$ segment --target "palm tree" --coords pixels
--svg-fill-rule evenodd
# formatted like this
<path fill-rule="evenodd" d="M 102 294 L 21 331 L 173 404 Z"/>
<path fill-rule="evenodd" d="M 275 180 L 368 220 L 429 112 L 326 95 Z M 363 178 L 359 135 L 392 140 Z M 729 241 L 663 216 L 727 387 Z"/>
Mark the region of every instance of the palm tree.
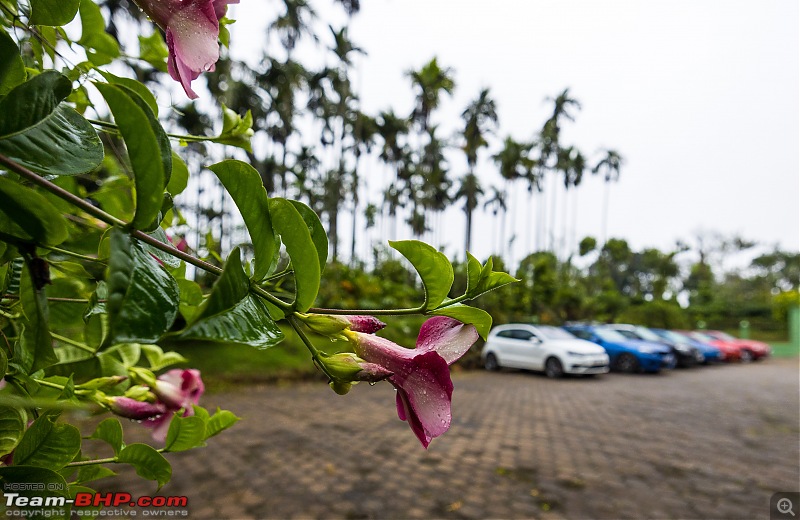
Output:
<path fill-rule="evenodd" d="M 500 219 L 500 230 L 498 234 L 500 242 L 498 248 L 493 251 L 496 252 L 500 252 L 504 246 L 505 224 L 505 216 L 507 209 L 506 200 L 506 196 L 503 190 L 501 190 L 495 186 L 491 186 L 491 195 L 486 198 L 483 205 L 484 210 L 491 208 L 493 216 L 497 219 L 498 214 L 502 211 L 502 216 Z"/>
<path fill-rule="evenodd" d="M 508 195 L 510 186 L 520 179 L 532 179 L 532 173 L 534 164 L 528 154 L 531 150 L 532 145 L 520 142 L 509 136 L 504 140 L 502 149 L 491 157 L 498 166 L 501 177 L 505 180 L 504 194 L 503 199 L 508 201 Z M 511 218 L 510 227 L 513 234 L 515 227 L 515 209 L 512 204 L 511 211 Z M 501 242 L 505 248 L 506 243 L 505 238 L 505 224 L 501 228 Z M 504 208 L 504 221 L 506 211 Z"/>
<path fill-rule="evenodd" d="M 539 134 L 541 168 L 545 171 L 552 171 L 555 175 L 559 170 L 558 161 L 561 147 L 560 142 L 560 135 L 563 119 L 574 121 L 575 117 L 571 111 L 573 109 L 578 110 L 582 107 L 579 102 L 570 96 L 568 87 L 554 98 L 547 98 L 553 105 L 553 111 L 551 116 L 545 123 Z M 550 250 L 555 251 L 555 221 L 558 191 L 554 182 L 551 205 L 551 215 Z"/>
<path fill-rule="evenodd" d="M 484 193 L 477 176 L 472 173 L 468 173 L 461 179 L 459 188 L 454 196 L 454 200 L 464 199 L 464 203 L 463 210 L 466 216 L 465 247 L 465 251 L 469 251 L 471 247 L 472 215 L 479 203 L 479 199 Z"/>
<path fill-rule="evenodd" d="M 268 26 L 268 31 L 276 31 L 289 57 L 303 35 L 309 35 L 316 41 L 318 39 L 311 28 L 311 24 L 316 17 L 316 13 L 307 0 L 282 0 L 286 10 Z"/>
<path fill-rule="evenodd" d="M 384 205 L 388 210 L 388 215 L 391 219 L 393 229 L 392 238 L 396 239 L 396 211 L 401 205 L 400 191 L 397 185 L 401 176 L 400 172 L 406 162 L 409 153 L 408 148 L 403 139 L 409 132 L 409 119 L 399 117 L 391 110 L 380 112 L 377 122 L 377 132 L 383 143 L 378 157 L 386 164 L 392 167 L 394 174 L 394 180 L 390 183 L 385 183 Z"/>
<path fill-rule="evenodd" d="M 351 261 L 355 266 L 356 254 L 355 256 L 356 246 L 357 218 L 359 211 L 359 189 L 360 185 L 359 170 L 360 157 L 364 152 L 369 153 L 372 149 L 377 131 L 377 123 L 375 119 L 357 110 L 353 127 L 352 137 L 353 141 L 353 153 L 355 157 L 355 165 L 352 172 L 351 185 L 351 199 L 353 204 L 352 225 L 351 250 Z"/>
<path fill-rule="evenodd" d="M 466 216 L 465 245 L 465 252 L 470 249 L 471 242 L 472 214 L 478 203 L 478 197 L 484 193 L 474 172 L 480 149 L 488 145 L 486 138 L 486 133 L 491 131 L 493 127 L 497 126 L 498 117 L 494 100 L 490 96 L 488 88 L 483 88 L 479 94 L 478 98 L 469 104 L 461 115 L 465 125 L 462 133 L 463 141 L 462 149 L 466 156 L 468 167 L 468 173 L 462 178 L 460 187 L 455 196 L 456 200 L 464 197 L 465 201 L 464 209 Z"/>
<path fill-rule="evenodd" d="M 444 154 L 449 144 L 439 138 L 436 134 L 438 126 L 430 126 L 427 132 L 427 142 L 423 149 L 418 165 L 411 171 L 412 175 L 409 183 L 412 194 L 411 198 L 416 211 L 419 204 L 422 208 L 426 222 L 428 211 L 433 212 L 434 218 L 434 227 L 429 229 L 425 224 L 425 231 L 432 230 L 436 232 L 439 228 L 438 224 L 440 215 L 447 207 L 451 200 L 449 192 L 453 184 L 448 175 L 449 171 L 447 161 Z M 418 225 L 417 229 L 421 229 Z"/>
<path fill-rule="evenodd" d="M 441 93 L 452 94 L 455 84 L 452 76 L 453 72 L 450 68 L 440 68 L 435 57 L 418 71 L 410 70 L 405 73 L 411 79 L 413 87 L 416 91 L 417 100 L 411 119 L 419 124 L 422 132 L 426 132 L 430 124 L 430 114 L 439 106 Z"/>
<path fill-rule="evenodd" d="M 614 150 L 604 149 L 605 156 L 591 169 L 593 174 L 603 173 L 605 185 L 602 224 L 603 226 L 602 239 L 604 245 L 607 239 L 608 213 L 610 189 L 610 183 L 618 181 L 621 168 L 624 163 L 624 160 L 619 153 Z"/>
<path fill-rule="evenodd" d="M 560 172 L 563 176 L 563 183 L 565 192 L 564 203 L 562 206 L 562 225 L 561 246 L 566 247 L 567 240 L 568 224 L 567 220 L 569 201 L 569 192 L 570 188 L 579 186 L 581 182 L 586 169 L 586 163 L 584 155 L 573 146 L 558 149 L 556 165 L 556 171 Z"/>

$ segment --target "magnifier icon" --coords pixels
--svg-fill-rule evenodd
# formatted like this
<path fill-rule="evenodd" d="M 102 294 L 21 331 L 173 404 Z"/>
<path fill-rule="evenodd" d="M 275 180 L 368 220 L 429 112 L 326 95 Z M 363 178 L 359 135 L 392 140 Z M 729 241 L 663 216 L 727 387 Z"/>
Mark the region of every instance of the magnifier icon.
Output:
<path fill-rule="evenodd" d="M 792 509 L 792 501 L 787 498 L 781 498 L 777 503 L 777 507 L 778 511 L 782 514 L 791 514 L 793 517 L 796 516 Z"/>

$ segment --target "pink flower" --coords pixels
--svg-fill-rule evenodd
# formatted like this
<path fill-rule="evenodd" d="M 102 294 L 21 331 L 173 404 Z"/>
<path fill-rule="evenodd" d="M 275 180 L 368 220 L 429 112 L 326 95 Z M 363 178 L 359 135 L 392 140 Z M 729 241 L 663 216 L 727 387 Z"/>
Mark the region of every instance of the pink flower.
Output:
<path fill-rule="evenodd" d="M 371 334 L 380 330 L 387 325 L 373 316 L 365 315 L 337 315 L 315 314 L 298 314 L 298 318 L 304 322 L 307 326 L 316 332 L 323 335 L 329 336 L 337 334 L 348 328 L 354 332 L 361 332 Z"/>
<path fill-rule="evenodd" d="M 152 390 L 158 399 L 159 403 L 165 407 L 165 411 L 162 415 L 150 418 L 143 423 L 145 426 L 153 429 L 152 438 L 162 443 L 165 439 L 173 413 L 183 409 L 183 417 L 194 415 L 193 404 L 198 404 L 200 398 L 204 391 L 204 385 L 197 369 L 173 369 L 159 376 Z"/>
<path fill-rule="evenodd" d="M 142 420 L 149 419 L 161 416 L 166 413 L 167 409 L 163 403 L 151 403 L 122 396 L 109 397 L 106 403 L 110 410 L 117 415 L 130 419 L 137 420 Z"/>
<path fill-rule="evenodd" d="M 193 99 L 198 97 L 191 87 L 191 83 L 201 72 L 214 70 L 214 66 L 219 57 L 218 39 L 219 35 L 219 21 L 225 14 L 228 4 L 236 3 L 240 0 L 134 0 L 142 9 L 166 34 L 166 42 L 169 50 L 168 70 L 172 78 L 180 82 L 188 96 Z"/>
<path fill-rule="evenodd" d="M 381 366 L 393 373 L 388 379 L 397 390 L 396 403 L 399 418 L 407 422 L 424 447 L 428 446 L 432 439 L 441 435 L 449 429 L 451 418 L 451 401 L 453 388 L 448 366 L 462 356 L 479 337 L 474 326 L 464 324 L 450 317 L 438 316 L 426 321 L 421 328 L 415 349 L 406 349 L 384 338 L 359 332 L 347 333 L 355 346 L 355 353 L 368 362 Z"/>

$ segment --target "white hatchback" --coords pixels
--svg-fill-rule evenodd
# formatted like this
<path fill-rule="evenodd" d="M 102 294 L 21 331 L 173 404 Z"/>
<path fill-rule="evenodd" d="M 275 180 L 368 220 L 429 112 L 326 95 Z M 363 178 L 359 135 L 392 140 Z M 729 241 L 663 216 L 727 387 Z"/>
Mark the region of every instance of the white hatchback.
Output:
<path fill-rule="evenodd" d="M 525 324 L 507 324 L 493 328 L 482 351 L 482 359 L 487 370 L 496 370 L 503 367 L 544 371 L 548 377 L 556 378 L 566 374 L 591 375 L 609 372 L 609 358 L 604 348 L 594 343 L 579 339 L 570 333 L 560 328 L 552 326 L 536 326 Z"/>

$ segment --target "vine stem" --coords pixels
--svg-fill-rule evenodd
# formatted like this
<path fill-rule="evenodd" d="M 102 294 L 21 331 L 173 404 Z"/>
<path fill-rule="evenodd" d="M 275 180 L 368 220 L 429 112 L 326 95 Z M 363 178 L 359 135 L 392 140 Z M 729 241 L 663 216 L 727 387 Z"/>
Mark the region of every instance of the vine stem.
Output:
<path fill-rule="evenodd" d="M 90 303 L 90 300 L 86 299 L 73 298 L 61 297 L 48 297 L 47 300 L 51 302 L 74 303 L 79 303 L 83 304 Z M 17 300 L 21 299 L 19 295 L 10 295 L 0 295 L 0 300 L 4 299 Z M 103 302 L 107 301 L 102 299 L 97 302 Z"/>
<path fill-rule="evenodd" d="M 338 315 L 405 315 L 420 314 L 424 310 L 420 307 L 416 308 L 396 309 L 376 309 L 372 310 L 368 309 L 341 309 L 319 308 L 312 307 L 308 309 L 307 313 Z"/>
<path fill-rule="evenodd" d="M 139 230 L 131 230 L 127 223 L 98 208 L 40 176 L 34 172 L 19 164 L 0 153 L 0 163 L 26 179 L 72 204 L 87 213 L 106 223 L 129 231 L 135 238 L 201 269 L 216 275 L 222 275 L 223 269 L 194 257 Z M 253 292 L 277 306 L 285 310 L 291 310 L 292 306 L 259 287 L 251 286 Z"/>
<path fill-rule="evenodd" d="M 286 317 L 287 321 L 292 327 L 310 352 L 315 363 L 325 374 L 331 381 L 334 379 L 321 360 L 319 354 L 319 350 L 315 347 L 302 329 L 296 318 L 292 315 Z"/>
<path fill-rule="evenodd" d="M 53 246 L 39 245 L 39 247 L 50 250 L 54 252 L 62 254 L 84 260 L 93 262 L 106 263 L 95 257 L 84 255 L 74 252 L 56 247 Z"/>
<path fill-rule="evenodd" d="M 85 344 L 72 340 L 69 338 L 60 335 L 50 331 L 51 336 L 57 340 L 89 353 L 94 354 L 96 353 L 96 350 Z"/>
<path fill-rule="evenodd" d="M 117 457 L 108 457 L 110 458 L 95 459 L 83 461 L 78 461 L 69 463 L 64 467 L 76 467 L 94 465 L 100 464 L 115 463 L 122 463 L 117 460 Z M 163 448 L 155 450 L 159 453 L 164 453 L 166 449 Z"/>
<path fill-rule="evenodd" d="M 215 139 L 220 136 L 201 136 L 189 134 L 187 135 L 166 133 L 167 136 L 172 138 L 179 139 L 191 142 L 198 142 L 209 141 Z M 118 127 L 116 124 L 100 120 L 92 119 L 87 119 L 90 123 L 103 128 L 106 129 L 118 131 Z"/>

